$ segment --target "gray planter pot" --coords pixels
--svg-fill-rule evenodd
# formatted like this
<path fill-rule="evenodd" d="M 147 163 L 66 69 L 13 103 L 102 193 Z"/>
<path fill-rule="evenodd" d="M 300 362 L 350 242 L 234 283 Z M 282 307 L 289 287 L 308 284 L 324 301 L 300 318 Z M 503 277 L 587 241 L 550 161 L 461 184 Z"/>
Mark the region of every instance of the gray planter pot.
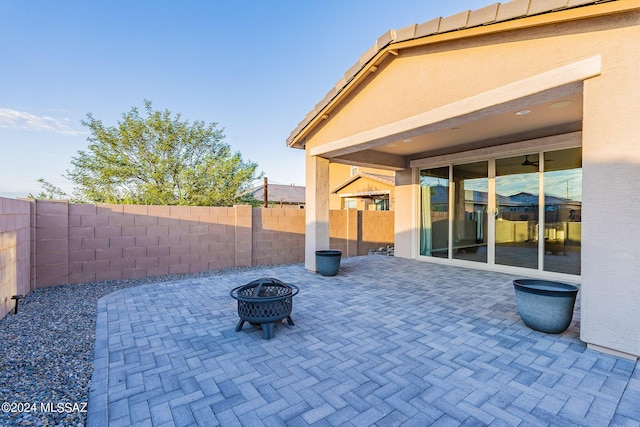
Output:
<path fill-rule="evenodd" d="M 338 250 L 320 250 L 316 252 L 316 265 L 318 273 L 324 276 L 332 276 L 336 275 L 338 271 L 340 266 L 340 262 L 342 253 Z"/>
<path fill-rule="evenodd" d="M 553 281 L 526 279 L 513 280 L 516 299 L 520 316 L 524 323 L 532 329 L 551 334 L 559 334 L 566 330 L 571 322 L 576 298 L 578 291 L 578 286 Z"/>

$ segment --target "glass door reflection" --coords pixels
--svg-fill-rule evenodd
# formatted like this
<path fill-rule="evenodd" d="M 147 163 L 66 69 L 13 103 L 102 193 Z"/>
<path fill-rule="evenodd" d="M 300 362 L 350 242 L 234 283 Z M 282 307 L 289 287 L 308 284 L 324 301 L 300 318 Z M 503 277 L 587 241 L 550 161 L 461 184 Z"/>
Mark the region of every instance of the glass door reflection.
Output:
<path fill-rule="evenodd" d="M 488 182 L 488 161 L 467 164 L 453 166 L 453 203 L 454 207 L 453 230 L 453 258 L 487 263 L 487 236 Z"/>
<path fill-rule="evenodd" d="M 432 169 L 420 170 L 420 177 L 421 223 L 420 234 L 420 255 L 442 258 L 448 258 L 449 234 L 449 167 L 441 167 Z"/>
<path fill-rule="evenodd" d="M 544 259 L 543 270 L 576 275 L 581 274 L 581 217 L 582 195 L 582 157 L 581 148 L 569 149 L 544 153 L 544 184 L 545 216 L 544 239 Z"/>
<path fill-rule="evenodd" d="M 496 171 L 495 182 L 496 200 L 495 243 L 495 264 L 538 269 L 538 254 L 539 194 L 539 157 L 537 153 L 527 155 L 501 159 L 495 161 Z"/>

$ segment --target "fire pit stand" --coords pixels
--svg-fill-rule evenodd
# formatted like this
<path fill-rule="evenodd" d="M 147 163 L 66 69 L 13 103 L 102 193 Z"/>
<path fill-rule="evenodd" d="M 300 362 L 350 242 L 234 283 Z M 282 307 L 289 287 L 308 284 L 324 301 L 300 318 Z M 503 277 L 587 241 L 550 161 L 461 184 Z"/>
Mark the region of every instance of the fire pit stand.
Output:
<path fill-rule="evenodd" d="M 300 291 L 296 285 L 288 285 L 274 278 L 262 278 L 236 288 L 230 292 L 231 297 L 238 301 L 238 313 L 240 320 L 235 329 L 237 333 L 243 328 L 245 321 L 262 329 L 264 339 L 268 340 L 274 337 L 274 325 L 286 318 L 289 325 L 295 325 L 290 317 L 293 297 Z"/>

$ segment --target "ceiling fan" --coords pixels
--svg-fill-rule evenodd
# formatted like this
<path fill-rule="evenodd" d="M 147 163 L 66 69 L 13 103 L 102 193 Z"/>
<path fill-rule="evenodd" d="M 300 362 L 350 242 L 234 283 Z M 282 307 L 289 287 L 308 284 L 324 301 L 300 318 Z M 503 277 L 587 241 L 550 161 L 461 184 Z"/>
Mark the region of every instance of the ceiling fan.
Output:
<path fill-rule="evenodd" d="M 525 155 L 525 159 L 521 165 L 524 166 L 532 166 L 537 167 L 539 166 L 539 162 L 537 161 L 530 161 L 529 159 L 529 155 Z"/>

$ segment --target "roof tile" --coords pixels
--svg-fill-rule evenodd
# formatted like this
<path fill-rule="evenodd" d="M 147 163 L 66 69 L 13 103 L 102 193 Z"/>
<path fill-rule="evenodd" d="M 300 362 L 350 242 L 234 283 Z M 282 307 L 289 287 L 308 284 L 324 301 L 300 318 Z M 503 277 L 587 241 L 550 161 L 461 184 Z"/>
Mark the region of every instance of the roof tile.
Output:
<path fill-rule="evenodd" d="M 334 88 L 336 89 L 336 92 L 340 92 L 346 85 L 348 82 L 345 77 L 342 77 L 336 84 Z"/>
<path fill-rule="evenodd" d="M 530 0 L 514 0 L 504 4 L 500 4 L 497 15 L 496 22 L 499 22 L 517 18 L 522 17 L 527 15 L 529 8 Z"/>
<path fill-rule="evenodd" d="M 531 0 L 528 12 L 528 15 L 534 15 L 558 9 L 566 8 L 568 0 Z"/>
<path fill-rule="evenodd" d="M 465 28 L 467 24 L 470 12 L 471 11 L 467 10 L 451 16 L 443 18 L 440 24 L 439 32 L 441 33 L 460 29 Z"/>
<path fill-rule="evenodd" d="M 372 45 L 359 59 L 359 63 L 362 65 L 366 64 L 366 63 L 374 57 L 378 51 L 379 50 L 376 45 Z"/>
<path fill-rule="evenodd" d="M 312 119 L 317 113 L 317 108 L 315 105 L 314 107 L 305 117 L 304 121 L 308 121 Z"/>
<path fill-rule="evenodd" d="M 396 35 L 395 30 L 394 31 L 393 29 L 388 31 L 377 39 L 376 44 L 377 51 L 383 48 L 393 41 L 394 40 Z"/>
<path fill-rule="evenodd" d="M 315 105 L 314 110 L 316 114 L 309 118 L 309 122 L 327 105 L 330 100 L 327 100 L 326 96 L 322 99 Z"/>
<path fill-rule="evenodd" d="M 439 17 L 423 23 L 417 25 L 415 35 L 416 38 L 422 37 L 434 34 L 438 32 L 442 18 Z"/>
<path fill-rule="evenodd" d="M 345 78 L 347 82 L 351 81 L 353 78 L 358 72 L 362 67 L 362 65 L 359 60 L 350 68 L 347 71 L 344 75 L 344 79 Z"/>
<path fill-rule="evenodd" d="M 416 32 L 417 24 L 413 24 L 396 31 L 396 37 L 394 41 L 395 42 L 399 42 L 413 39 L 415 36 Z"/>
<path fill-rule="evenodd" d="M 471 12 L 468 21 L 467 26 L 470 27 L 478 26 L 488 24 L 495 22 L 497 15 L 499 3 L 495 3 L 493 4 Z"/>
<path fill-rule="evenodd" d="M 336 87 L 332 88 L 326 93 L 325 98 L 326 99 L 330 100 L 329 101 L 334 98 L 337 94 L 338 92 L 336 88 L 334 88 Z"/>

